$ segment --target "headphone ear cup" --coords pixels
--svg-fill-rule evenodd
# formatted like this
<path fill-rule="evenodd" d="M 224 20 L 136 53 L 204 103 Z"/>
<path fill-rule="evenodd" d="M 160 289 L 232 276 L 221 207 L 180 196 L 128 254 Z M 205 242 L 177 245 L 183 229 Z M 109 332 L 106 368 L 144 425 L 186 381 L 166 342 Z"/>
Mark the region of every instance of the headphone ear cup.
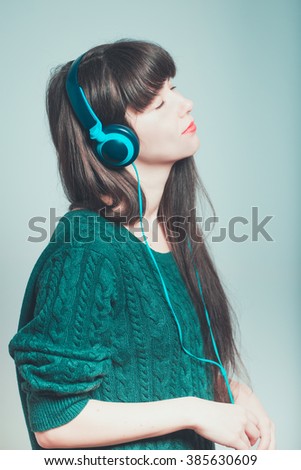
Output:
<path fill-rule="evenodd" d="M 135 132 L 126 126 L 116 124 L 112 124 L 102 129 L 106 137 L 96 144 L 95 151 L 98 158 L 105 166 L 112 167 L 120 167 L 127 166 L 133 162 L 138 156 L 140 146 L 138 137 Z"/>

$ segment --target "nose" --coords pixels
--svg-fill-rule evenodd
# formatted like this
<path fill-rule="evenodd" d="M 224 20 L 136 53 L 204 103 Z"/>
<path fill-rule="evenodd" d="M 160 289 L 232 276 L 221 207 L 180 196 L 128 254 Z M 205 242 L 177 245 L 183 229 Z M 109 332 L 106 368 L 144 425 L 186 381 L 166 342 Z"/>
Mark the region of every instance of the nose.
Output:
<path fill-rule="evenodd" d="M 188 99 L 181 95 L 181 97 L 179 105 L 179 116 L 182 117 L 191 112 L 193 108 L 193 104 L 192 100 Z"/>

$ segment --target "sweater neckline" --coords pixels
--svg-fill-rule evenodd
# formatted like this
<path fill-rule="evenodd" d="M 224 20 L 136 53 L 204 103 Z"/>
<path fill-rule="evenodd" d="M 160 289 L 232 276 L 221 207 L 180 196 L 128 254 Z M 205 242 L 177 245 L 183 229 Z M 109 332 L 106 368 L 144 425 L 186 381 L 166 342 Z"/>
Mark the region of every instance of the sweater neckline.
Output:
<path fill-rule="evenodd" d="M 156 259 L 160 261 L 169 261 L 173 256 L 172 251 L 164 252 L 160 252 L 155 250 L 149 246 L 150 249 Z M 119 224 L 120 228 L 124 231 L 124 233 L 128 235 L 129 239 L 139 244 L 147 249 L 146 243 L 137 237 L 123 225 Z M 98 213 L 94 211 L 87 209 L 73 209 L 75 210 L 71 210 L 64 215 L 64 217 L 72 215 L 78 213 L 86 213 L 93 214 L 99 217 L 105 221 L 107 220 L 107 219 Z"/>

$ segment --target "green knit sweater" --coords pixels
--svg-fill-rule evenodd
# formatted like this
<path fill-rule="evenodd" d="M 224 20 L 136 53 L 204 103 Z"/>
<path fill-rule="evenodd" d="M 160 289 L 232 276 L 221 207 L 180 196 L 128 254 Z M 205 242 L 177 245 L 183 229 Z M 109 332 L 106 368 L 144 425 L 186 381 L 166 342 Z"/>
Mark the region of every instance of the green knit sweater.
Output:
<path fill-rule="evenodd" d="M 94 212 L 86 210 L 69 211 L 60 220 L 47 246 L 35 264 L 27 285 L 23 301 L 18 331 L 10 342 L 9 351 L 15 361 L 19 386 L 25 418 L 33 449 L 40 449 L 32 431 L 43 431 L 65 424 L 77 416 L 90 399 L 114 402 L 147 402 L 187 396 L 195 396 L 207 399 L 213 399 L 212 383 L 208 367 L 186 354 L 181 347 L 177 326 L 164 295 L 161 281 L 145 244 L 124 227 L 108 221 Z M 172 253 L 161 253 L 152 251 L 166 283 L 167 289 L 183 333 L 183 343 L 188 350 L 197 356 L 203 356 L 203 343 L 197 315 Z M 185 449 L 211 449 L 214 445 L 191 430 L 183 430 L 161 436 L 98 449 L 151 449 L 162 450 Z"/>

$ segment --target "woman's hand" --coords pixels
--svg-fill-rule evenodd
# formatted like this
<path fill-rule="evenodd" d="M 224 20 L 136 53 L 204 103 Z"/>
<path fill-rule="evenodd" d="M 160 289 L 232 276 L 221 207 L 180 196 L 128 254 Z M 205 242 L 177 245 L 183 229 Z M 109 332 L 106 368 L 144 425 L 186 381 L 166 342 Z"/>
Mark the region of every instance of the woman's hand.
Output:
<path fill-rule="evenodd" d="M 265 449 L 269 450 L 273 450 L 276 448 L 275 439 L 275 428 L 274 424 L 270 419 L 257 397 L 247 385 L 235 381 L 231 381 L 231 388 L 234 398 L 235 404 L 242 406 L 245 410 L 250 412 L 256 417 L 257 425 L 259 430 L 260 436 L 260 441 L 257 450 L 261 450 Z M 256 443 L 250 443 L 253 445 Z"/>
<path fill-rule="evenodd" d="M 250 449 L 252 445 L 256 443 L 260 436 L 259 420 L 255 414 L 247 408 L 238 404 L 228 404 L 196 398 L 192 398 L 193 401 L 190 406 L 192 419 L 192 428 L 195 432 L 212 441 L 218 444 L 240 450 Z"/>

